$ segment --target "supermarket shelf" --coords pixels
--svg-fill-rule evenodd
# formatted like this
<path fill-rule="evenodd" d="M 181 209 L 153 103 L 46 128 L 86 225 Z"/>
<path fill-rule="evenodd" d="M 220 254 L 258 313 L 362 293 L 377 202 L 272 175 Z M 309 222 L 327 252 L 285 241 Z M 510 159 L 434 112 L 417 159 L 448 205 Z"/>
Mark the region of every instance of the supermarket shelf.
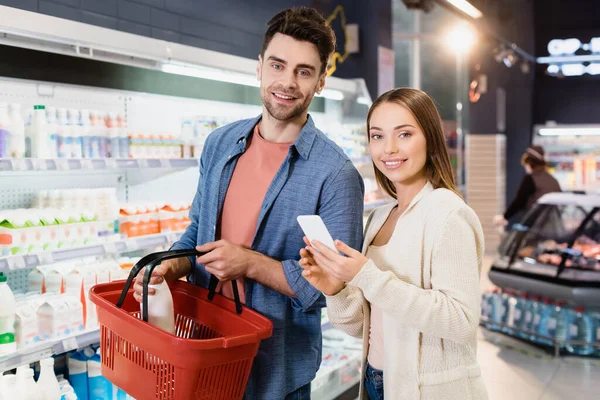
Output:
<path fill-rule="evenodd" d="M 524 292 L 541 294 L 547 297 L 563 300 L 576 305 L 593 308 L 597 308 L 600 303 L 600 288 L 593 286 L 594 282 L 589 286 L 583 286 L 585 282 L 581 282 L 577 286 L 574 282 L 570 285 L 559 279 L 547 279 L 540 275 L 535 276 L 510 269 L 504 270 L 493 266 L 488 275 L 492 283 L 502 288 L 509 288 Z"/>
<path fill-rule="evenodd" d="M 538 334 L 538 333 L 525 330 L 494 321 L 484 317 L 480 317 L 480 325 L 490 331 L 510 337 L 517 340 L 523 340 L 535 345 L 552 349 L 555 357 L 561 356 L 561 350 L 565 348 L 566 345 L 581 346 L 587 346 L 600 349 L 600 341 L 594 342 L 589 342 L 578 340 L 557 340 L 551 337 Z M 515 336 L 506 332 L 511 331 L 517 335 L 523 335 L 530 339 L 533 338 L 539 342 L 536 343 L 521 337 Z M 548 344 L 540 343 L 542 341 Z"/>
<path fill-rule="evenodd" d="M 146 249 L 150 249 L 155 247 L 169 244 L 179 240 L 184 232 L 173 232 L 171 233 L 159 234 L 133 238 L 129 238 L 111 242 L 55 251 L 5 257 L 0 258 L 0 271 L 7 271 L 28 268 L 34 268 L 38 266 L 58 262 L 86 257 L 103 256 L 107 254 L 122 253 Z"/>
<path fill-rule="evenodd" d="M 80 349 L 93 344 L 99 343 L 100 339 L 99 329 L 93 330 L 64 338 L 46 341 L 20 349 L 15 352 L 5 356 L 0 356 L 0 374 L 8 370 L 14 369 L 19 366 L 32 363 L 41 359 L 56 355 L 65 353 L 72 350 Z"/>
<path fill-rule="evenodd" d="M 340 353 L 346 353 L 348 357 L 346 362 L 334 369 L 330 369 L 322 366 L 311 386 L 311 394 L 314 399 L 332 400 L 337 398 L 360 383 L 361 374 L 360 370 L 361 362 L 361 351 L 347 351 L 340 349 Z"/>
<path fill-rule="evenodd" d="M 0 159 L 0 172 L 43 171 L 97 171 L 110 170 L 133 169 L 144 169 L 148 168 L 157 169 L 165 168 L 176 169 L 184 169 L 198 166 L 198 159 L 33 159 L 27 158 L 25 159 Z"/>

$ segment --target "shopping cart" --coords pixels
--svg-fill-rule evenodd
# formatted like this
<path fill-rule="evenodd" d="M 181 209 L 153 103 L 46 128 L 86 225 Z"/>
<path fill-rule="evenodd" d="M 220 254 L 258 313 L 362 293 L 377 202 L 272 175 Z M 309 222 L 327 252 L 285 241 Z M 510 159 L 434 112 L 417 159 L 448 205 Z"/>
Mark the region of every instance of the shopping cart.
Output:
<path fill-rule="evenodd" d="M 225 400 L 242 399 L 248 379 L 253 360 L 256 355 L 261 341 L 272 335 L 272 323 L 266 318 L 240 304 L 236 281 L 232 282 L 236 301 L 214 295 L 217 281 L 213 276 L 208 290 L 182 281 L 169 283 L 174 305 L 176 331 L 174 336 L 147 323 L 148 285 L 153 269 L 164 260 L 181 257 L 202 255 L 194 250 L 175 250 L 155 253 L 141 259 L 133 268 L 127 280 L 97 285 L 90 290 L 90 298 L 97 306 L 101 337 L 102 374 L 111 382 L 138 400 L 201 400 Z M 133 297 L 131 285 L 136 276 L 145 266 L 143 298 L 143 314 L 138 303 Z"/>

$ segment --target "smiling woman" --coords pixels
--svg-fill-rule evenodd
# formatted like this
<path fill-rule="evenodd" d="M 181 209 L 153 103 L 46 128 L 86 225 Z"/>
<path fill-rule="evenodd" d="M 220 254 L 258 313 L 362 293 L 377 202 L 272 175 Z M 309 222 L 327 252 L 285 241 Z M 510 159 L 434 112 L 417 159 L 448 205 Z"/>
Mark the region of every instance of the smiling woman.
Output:
<path fill-rule="evenodd" d="M 351 335 L 363 339 L 363 379 L 361 383 L 362 398 L 408 400 L 416 399 L 429 400 L 487 400 L 487 393 L 479 372 L 476 335 L 480 303 L 479 283 L 483 251 L 483 233 L 477 217 L 456 192 L 450 162 L 443 135 L 441 119 L 431 98 L 422 91 L 402 87 L 386 93 L 376 100 L 369 111 L 367 123 L 370 149 L 378 182 L 397 201 L 377 209 L 370 215 L 365 231 L 362 253 L 352 249 L 338 239 L 335 243 L 338 253 L 317 242 L 306 242 L 306 248 L 300 251 L 303 276 L 315 287 L 327 295 L 327 308 L 330 321 Z"/>

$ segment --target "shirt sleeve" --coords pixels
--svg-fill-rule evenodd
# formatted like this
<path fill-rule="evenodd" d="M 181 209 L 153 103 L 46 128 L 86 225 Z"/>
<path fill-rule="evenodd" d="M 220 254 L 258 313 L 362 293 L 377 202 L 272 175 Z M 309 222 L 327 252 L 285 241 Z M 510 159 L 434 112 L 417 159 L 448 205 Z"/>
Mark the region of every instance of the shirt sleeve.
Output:
<path fill-rule="evenodd" d="M 526 174 L 523 178 L 519 186 L 516 197 L 513 200 L 504 214 L 504 217 L 507 221 L 519 212 L 524 210 L 527 208 L 528 200 L 535 192 L 535 185 L 532 177 L 530 174 Z"/>
<path fill-rule="evenodd" d="M 190 224 L 186 229 L 179 241 L 178 241 L 172 245 L 171 250 L 188 249 L 193 249 L 197 246 L 198 228 L 198 224 L 202 199 L 203 166 L 205 157 L 203 152 L 200 161 L 200 170 L 197 190 L 192 203 L 189 214 Z M 194 275 L 194 270 L 196 266 L 196 261 L 195 257 L 189 257 L 192 267 L 192 273 L 188 276 L 188 280 L 193 281 L 191 279 Z"/>
<path fill-rule="evenodd" d="M 362 226 L 364 207 L 364 187 L 362 178 L 349 159 L 338 172 L 330 177 L 325 183 L 321 195 L 318 212 L 332 236 L 334 240 L 339 239 L 354 249 L 361 250 L 363 237 Z M 289 285 L 296 295 L 296 299 L 293 300 L 293 305 L 300 308 L 306 312 L 325 306 L 325 299 L 321 292 L 314 288 L 302 275 L 303 268 L 299 264 L 298 260 L 283 260 L 283 268 Z"/>

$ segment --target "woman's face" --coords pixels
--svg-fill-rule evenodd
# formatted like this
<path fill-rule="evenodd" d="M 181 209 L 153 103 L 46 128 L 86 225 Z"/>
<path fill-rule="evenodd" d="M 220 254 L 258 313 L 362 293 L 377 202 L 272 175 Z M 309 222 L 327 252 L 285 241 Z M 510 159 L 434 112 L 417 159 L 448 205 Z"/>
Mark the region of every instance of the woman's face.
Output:
<path fill-rule="evenodd" d="M 372 158 L 375 165 L 388 179 L 396 184 L 405 185 L 418 181 L 425 176 L 425 167 L 427 156 L 426 138 L 411 112 L 403 106 L 389 101 L 378 106 L 371 115 L 369 136 L 370 140 L 369 145 Z"/>

